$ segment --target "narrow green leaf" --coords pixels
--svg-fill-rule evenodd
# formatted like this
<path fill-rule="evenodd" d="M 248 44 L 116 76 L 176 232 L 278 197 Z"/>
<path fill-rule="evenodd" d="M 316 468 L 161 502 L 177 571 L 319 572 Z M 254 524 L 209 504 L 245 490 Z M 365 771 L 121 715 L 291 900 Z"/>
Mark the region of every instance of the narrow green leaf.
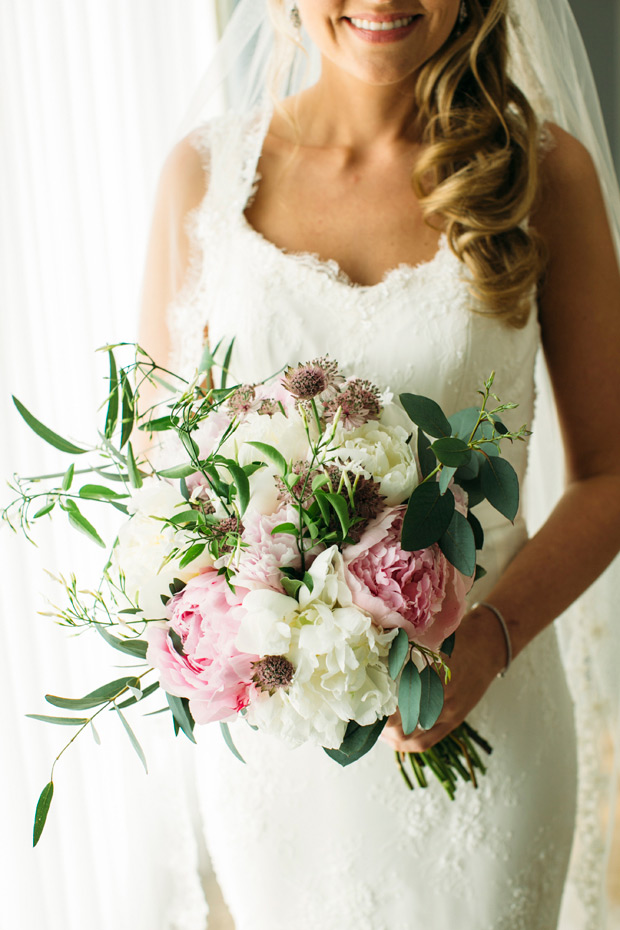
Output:
<path fill-rule="evenodd" d="M 439 545 L 443 553 L 451 564 L 465 576 L 472 576 L 475 570 L 476 560 L 476 548 L 473 530 L 468 521 L 459 511 L 454 510 L 450 523 L 446 531 L 439 540 Z"/>
<path fill-rule="evenodd" d="M 73 499 L 69 499 L 64 502 L 64 509 L 66 510 L 70 524 L 92 540 L 101 547 L 105 549 L 105 544 L 93 526 L 80 511 Z"/>
<path fill-rule="evenodd" d="M 485 568 L 477 563 L 474 579 L 474 581 L 477 581 L 485 576 L 486 576 L 487 572 Z"/>
<path fill-rule="evenodd" d="M 399 395 L 401 403 L 411 420 L 427 434 L 434 437 L 451 437 L 452 429 L 448 420 L 438 404 L 431 399 L 424 396 L 404 393 Z"/>
<path fill-rule="evenodd" d="M 279 451 L 271 445 L 262 442 L 250 441 L 247 444 L 254 447 L 264 455 L 277 469 L 281 477 L 285 476 L 287 472 L 287 465 L 286 461 Z"/>
<path fill-rule="evenodd" d="M 118 500 L 127 498 L 128 494 L 122 494 L 102 485 L 86 484 L 79 489 L 79 496 L 84 499 L 95 500 Z"/>
<path fill-rule="evenodd" d="M 168 415 L 149 420 L 140 424 L 138 428 L 142 431 L 150 433 L 160 431 L 164 431 L 172 429 L 176 427 L 178 423 L 177 419 L 173 419 Z"/>
<path fill-rule="evenodd" d="M 409 641 L 408 636 L 405 630 L 401 628 L 392 643 L 390 647 L 389 657 L 388 661 L 389 665 L 389 673 L 392 679 L 396 680 L 403 668 L 409 652 Z"/>
<path fill-rule="evenodd" d="M 196 543 L 190 547 L 179 562 L 179 567 L 184 568 L 201 555 L 206 546 L 206 543 Z"/>
<path fill-rule="evenodd" d="M 135 489 L 142 487 L 143 481 L 137 466 L 133 450 L 132 444 L 129 440 L 127 448 L 127 464 L 128 472 L 131 484 Z"/>
<path fill-rule="evenodd" d="M 148 774 L 148 768 L 146 758 L 143 750 L 135 734 L 119 707 L 115 705 L 115 709 L 120 719 L 132 745 L 142 764 L 145 770 L 146 774 Z"/>
<path fill-rule="evenodd" d="M 82 726 L 88 723 L 88 718 L 72 717 L 58 717 L 45 715 L 29 714 L 24 715 L 29 718 L 48 723 L 66 726 L 76 725 L 78 726 Z"/>
<path fill-rule="evenodd" d="M 399 684 L 398 697 L 398 703 L 404 735 L 408 736 L 415 730 L 418 724 L 422 687 L 420 673 L 413 661 L 409 660 L 403 670 Z"/>
<path fill-rule="evenodd" d="M 245 513 L 250 500 L 250 487 L 248 478 L 245 472 L 237 463 L 230 461 L 227 466 L 231 476 L 237 489 L 238 497 L 238 506 L 241 516 Z"/>
<path fill-rule="evenodd" d="M 96 629 L 105 641 L 114 648 L 121 652 L 138 658 L 145 659 L 148 647 L 148 642 L 138 639 L 124 639 L 116 637 L 109 632 L 103 625 L 97 623 Z"/>
<path fill-rule="evenodd" d="M 196 473 L 196 466 L 188 463 L 189 464 L 182 464 L 157 471 L 160 477 L 177 479 L 186 478 Z"/>
<path fill-rule="evenodd" d="M 471 453 L 467 443 L 460 439 L 455 437 L 447 437 L 436 440 L 431 447 L 437 459 L 444 465 L 456 467 L 467 465 L 471 457 Z"/>
<path fill-rule="evenodd" d="M 519 489 L 518 478 L 514 469 L 510 463 L 504 459 L 496 457 L 491 459 L 485 459 L 480 468 L 480 477 L 482 490 L 488 500 L 495 509 L 511 521 L 515 519 L 519 506 Z"/>
<path fill-rule="evenodd" d="M 227 384 L 229 370 L 232 353 L 235 340 L 234 336 L 227 349 L 222 368 L 220 387 L 222 389 L 226 388 Z"/>
<path fill-rule="evenodd" d="M 437 482 L 431 481 L 420 485 L 413 491 L 403 521 L 401 540 L 403 548 L 410 551 L 420 550 L 426 548 L 439 540 L 449 526 L 455 506 L 454 496 L 450 494 L 441 495 L 441 491 Z"/>
<path fill-rule="evenodd" d="M 427 666 L 420 674 L 422 687 L 421 691 L 419 725 L 423 729 L 428 730 L 435 724 L 440 715 L 443 708 L 444 700 L 444 689 L 440 678 L 435 669 L 431 666 Z"/>
<path fill-rule="evenodd" d="M 109 397 L 104 430 L 104 436 L 110 440 L 115 430 L 118 418 L 119 398 L 119 388 L 117 367 L 113 351 L 109 348 L 108 352 L 109 358 Z"/>
<path fill-rule="evenodd" d="M 196 743 L 193 733 L 194 721 L 189 710 L 189 703 L 187 699 L 171 695 L 166 692 L 166 697 L 176 723 L 179 728 L 191 742 Z"/>
<path fill-rule="evenodd" d="M 39 510 L 34 514 L 33 519 L 37 519 L 42 517 L 50 513 L 54 508 L 55 504 L 56 503 L 52 502 L 47 504 Z"/>
<path fill-rule="evenodd" d="M 347 534 L 350 525 L 350 521 L 347 504 L 344 498 L 340 495 L 333 492 L 328 492 L 324 495 L 334 510 L 339 520 L 342 531 L 343 537 Z"/>
<path fill-rule="evenodd" d="M 125 677 L 112 681 L 79 699 L 66 698 L 48 694 L 45 695 L 45 700 L 54 706 L 66 709 L 84 710 L 99 706 L 111 700 L 120 695 L 122 691 L 126 689 L 127 685 L 139 686 L 139 681 L 135 676 Z"/>
<path fill-rule="evenodd" d="M 121 419 L 121 429 L 120 448 L 122 449 L 129 439 L 134 426 L 135 412 L 135 401 L 134 396 L 129 379 L 125 371 L 121 369 L 120 376 L 121 390 L 122 396 Z"/>
<path fill-rule="evenodd" d="M 294 524 L 290 522 L 284 522 L 286 523 L 279 524 L 271 530 L 271 535 L 282 533 L 296 535 L 298 531 L 298 527 Z"/>
<path fill-rule="evenodd" d="M 65 473 L 62 480 L 62 490 L 68 491 L 72 484 L 74 473 L 74 463 L 71 463 Z"/>
<path fill-rule="evenodd" d="M 376 743 L 387 722 L 387 718 L 383 718 L 368 726 L 361 726 L 354 721 L 349 721 L 341 747 L 337 749 L 324 749 L 327 755 L 343 767 L 355 762 L 371 750 Z"/>
<path fill-rule="evenodd" d="M 303 577 L 303 583 L 306 587 L 311 594 L 314 587 L 314 581 L 312 575 L 307 571 L 305 571 Z"/>
<path fill-rule="evenodd" d="M 31 414 L 23 404 L 14 396 L 12 396 L 14 404 L 22 417 L 32 430 L 49 444 L 62 451 L 73 455 L 83 454 L 89 451 L 70 442 L 49 429 Z"/>
<path fill-rule="evenodd" d="M 36 808 L 33 833 L 33 847 L 35 847 L 39 841 L 45 825 L 53 796 L 54 786 L 51 780 L 44 788 L 40 795 Z"/>
<path fill-rule="evenodd" d="M 229 726 L 225 721 L 220 721 L 220 727 L 225 743 L 236 758 L 245 765 L 245 761 L 237 749 L 231 735 Z"/>
<path fill-rule="evenodd" d="M 324 522 L 328 525 L 330 521 L 330 509 L 329 502 L 325 493 L 325 492 L 317 490 L 315 493 L 315 499 Z"/>

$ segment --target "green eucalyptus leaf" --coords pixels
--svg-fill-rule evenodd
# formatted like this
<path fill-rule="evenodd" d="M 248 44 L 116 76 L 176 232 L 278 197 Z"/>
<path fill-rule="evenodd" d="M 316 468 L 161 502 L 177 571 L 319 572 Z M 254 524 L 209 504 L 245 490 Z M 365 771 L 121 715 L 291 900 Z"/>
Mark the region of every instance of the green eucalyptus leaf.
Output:
<path fill-rule="evenodd" d="M 509 462 L 501 458 L 485 459 L 480 468 L 480 477 L 482 490 L 490 504 L 510 521 L 514 520 L 518 511 L 519 503 L 519 489 L 518 478 L 514 469 Z"/>
<path fill-rule="evenodd" d="M 443 708 L 444 700 L 444 689 L 440 678 L 435 669 L 431 666 L 426 666 L 420 674 L 422 688 L 421 689 L 420 708 L 419 725 L 422 729 L 427 730 L 431 728 L 436 722 L 440 715 Z"/>
<path fill-rule="evenodd" d="M 61 451 L 74 455 L 83 454 L 89 451 L 70 442 L 49 429 L 31 414 L 23 404 L 14 396 L 12 396 L 13 402 L 21 416 L 34 432 L 48 443 Z"/>
<path fill-rule="evenodd" d="M 455 506 L 454 496 L 450 494 L 441 495 L 439 485 L 435 480 L 419 485 L 412 494 L 403 521 L 401 537 L 402 548 L 413 551 L 426 548 L 439 540 L 449 526 Z"/>
<path fill-rule="evenodd" d="M 476 506 L 484 500 L 485 500 L 485 495 L 482 489 L 480 478 L 479 476 L 470 480 L 459 480 L 458 470 L 456 477 L 458 483 L 467 494 L 468 496 L 468 506 L 470 509 Z"/>
<path fill-rule="evenodd" d="M 446 655 L 448 658 L 451 657 L 454 648 L 456 637 L 456 633 L 454 632 L 445 639 L 440 648 L 440 652 Z"/>
<path fill-rule="evenodd" d="M 145 659 L 148 647 L 148 642 L 138 639 L 124 639 L 116 637 L 109 632 L 103 625 L 97 623 L 96 629 L 105 641 L 114 648 L 121 652 L 138 658 Z"/>
<path fill-rule="evenodd" d="M 61 717 L 33 714 L 26 714 L 25 716 L 29 718 L 44 722 L 58 725 L 69 726 L 73 725 L 82 726 L 88 723 L 89 718 L 73 717 Z"/>
<path fill-rule="evenodd" d="M 36 809 L 35 816 L 33 834 L 33 847 L 36 847 L 39 841 L 45 825 L 53 796 L 54 786 L 51 780 L 44 788 L 39 797 Z"/>
<path fill-rule="evenodd" d="M 475 582 L 487 575 L 486 569 L 482 565 L 477 564 L 474 579 Z"/>
<path fill-rule="evenodd" d="M 286 461 L 279 451 L 273 446 L 266 443 L 254 441 L 249 441 L 247 444 L 255 448 L 263 454 L 277 469 L 281 477 L 285 477 L 287 472 L 287 465 Z"/>
<path fill-rule="evenodd" d="M 174 720 L 179 728 L 191 742 L 196 743 L 193 731 L 195 722 L 193 719 L 189 710 L 189 703 L 187 699 L 171 695 L 166 692 L 166 698 L 172 712 Z"/>
<path fill-rule="evenodd" d="M 143 750 L 135 734 L 119 707 L 115 705 L 115 709 L 120 719 L 132 745 L 144 768 L 147 775 L 148 773 L 148 768 L 146 758 Z"/>
<path fill-rule="evenodd" d="M 391 644 L 389 653 L 388 664 L 390 677 L 395 681 L 403 668 L 409 652 L 409 641 L 408 636 L 405 630 L 401 628 Z"/>
<path fill-rule="evenodd" d="M 471 452 L 466 442 L 456 437 L 447 437 L 435 441 L 430 447 L 438 460 L 444 465 L 456 468 L 463 465 L 467 465 L 471 458 Z"/>
<path fill-rule="evenodd" d="M 342 744 L 338 749 L 324 749 L 327 755 L 342 766 L 346 766 L 357 761 L 373 748 L 385 726 L 388 718 L 384 718 L 370 725 L 362 726 L 354 721 L 349 721 Z"/>
<path fill-rule="evenodd" d="M 440 470 L 438 482 L 441 495 L 445 494 L 451 481 L 455 474 L 457 469 L 455 467 L 445 466 Z"/>
<path fill-rule="evenodd" d="M 137 466 L 133 450 L 132 444 L 129 440 L 127 448 L 127 466 L 130 482 L 133 488 L 139 489 L 138 488 L 142 487 L 143 481 Z"/>
<path fill-rule="evenodd" d="M 423 396 L 406 393 L 398 395 L 402 404 L 410 419 L 427 434 L 434 437 L 451 437 L 452 430 L 448 420 L 438 404 L 431 399 Z"/>
<path fill-rule="evenodd" d="M 109 360 L 109 397 L 104 432 L 105 437 L 111 439 L 117 424 L 119 404 L 119 387 L 117 367 L 113 351 L 109 348 L 108 352 Z"/>
<path fill-rule="evenodd" d="M 435 468 L 437 463 L 435 456 L 431 448 L 430 440 L 422 430 L 418 430 L 417 437 L 417 453 L 419 466 L 422 478 L 426 478 Z"/>
<path fill-rule="evenodd" d="M 483 548 L 484 542 L 484 532 L 481 523 L 474 514 L 470 510 L 467 515 L 467 519 L 473 531 L 476 549 L 479 550 Z"/>
<path fill-rule="evenodd" d="M 398 703 L 404 735 L 408 736 L 415 730 L 418 724 L 422 688 L 421 683 L 421 675 L 413 661 L 409 660 L 403 670 L 400 680 L 398 694 Z"/>
<path fill-rule="evenodd" d="M 245 761 L 237 749 L 231 735 L 229 726 L 225 721 L 220 721 L 220 727 L 225 743 L 236 758 L 245 765 Z"/>
<path fill-rule="evenodd" d="M 449 526 L 439 541 L 439 545 L 443 553 L 451 564 L 464 575 L 469 577 L 474 574 L 476 562 L 476 548 L 473 530 L 466 517 L 458 511 L 454 510 Z"/>
<path fill-rule="evenodd" d="M 139 680 L 134 676 L 126 676 L 108 683 L 79 699 L 66 698 L 48 694 L 45 695 L 45 700 L 54 706 L 65 709 L 78 710 L 90 709 L 109 702 L 125 691 L 129 683 L 135 687 L 139 687 Z"/>

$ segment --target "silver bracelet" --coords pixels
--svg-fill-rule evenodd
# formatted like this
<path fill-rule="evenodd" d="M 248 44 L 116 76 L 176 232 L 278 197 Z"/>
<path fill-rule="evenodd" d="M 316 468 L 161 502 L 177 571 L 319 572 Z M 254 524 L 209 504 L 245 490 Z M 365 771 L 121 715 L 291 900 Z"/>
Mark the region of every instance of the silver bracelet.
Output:
<path fill-rule="evenodd" d="M 474 605 L 473 609 L 480 607 L 486 608 L 493 613 L 499 622 L 505 638 L 507 658 L 505 666 L 503 670 L 499 672 L 497 677 L 505 677 L 512 661 L 512 645 L 508 627 L 504 618 L 500 611 L 490 603 L 486 602 L 479 602 Z"/>

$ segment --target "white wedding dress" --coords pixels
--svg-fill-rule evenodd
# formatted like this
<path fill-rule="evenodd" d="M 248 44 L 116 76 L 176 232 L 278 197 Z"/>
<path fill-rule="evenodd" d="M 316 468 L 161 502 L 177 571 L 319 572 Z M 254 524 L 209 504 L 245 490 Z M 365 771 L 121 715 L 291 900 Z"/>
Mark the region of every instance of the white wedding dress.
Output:
<path fill-rule="evenodd" d="M 362 761 L 343 770 L 316 747 L 291 750 L 237 722 L 230 727 L 245 766 L 228 751 L 216 724 L 198 730 L 197 778 L 210 856 L 237 930 L 552 930 L 556 929 L 573 833 L 576 784 L 574 717 L 553 628 L 547 629 L 517 657 L 506 678 L 495 681 L 469 719 L 495 748 L 478 791 L 463 784 L 451 803 L 438 784 L 409 793 L 399 775 L 392 750 L 382 741 Z M 235 165 L 225 145 L 228 121 L 225 117 L 199 128 L 194 143 L 204 154 L 210 180 L 208 195 L 190 218 L 195 250 L 188 286 L 169 311 L 176 369 L 195 368 L 204 325 L 208 322 L 211 345 L 236 337 L 231 367 L 235 381 L 250 382 L 268 377 L 282 366 L 329 353 L 344 369 L 392 389 L 430 395 L 449 413 L 476 402 L 476 390 L 494 368 L 499 397 L 520 404 L 510 423 L 532 422 L 534 410 L 534 365 L 540 337 L 535 307 L 525 328 L 517 330 L 475 313 L 465 269 L 442 238 L 434 259 L 413 267 L 401 264 L 374 286 L 355 286 L 335 263 L 309 254 L 286 254 L 252 228 L 243 214 L 255 182 L 265 120 L 251 120 Z M 487 534 L 481 561 L 489 574 L 474 586 L 472 600 L 482 599 L 527 537 L 522 517 L 511 524 L 485 505 L 476 509 Z M 527 447 L 518 443 L 506 453 L 523 480 Z"/>

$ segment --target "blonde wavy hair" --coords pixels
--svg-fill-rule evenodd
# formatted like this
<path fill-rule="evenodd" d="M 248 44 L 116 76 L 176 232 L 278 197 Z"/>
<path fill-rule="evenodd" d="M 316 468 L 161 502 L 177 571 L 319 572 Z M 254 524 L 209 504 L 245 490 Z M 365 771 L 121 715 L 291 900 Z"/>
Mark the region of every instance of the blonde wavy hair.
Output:
<path fill-rule="evenodd" d="M 536 204 L 539 188 L 539 148 L 540 128 L 535 113 L 523 93 L 508 76 L 508 0 L 465 0 L 467 13 L 464 21 L 459 20 L 447 41 L 421 68 L 415 88 L 416 130 L 424 148 L 414 168 L 412 184 L 428 225 L 444 229 L 452 252 L 470 269 L 472 294 L 478 299 L 474 310 L 501 319 L 515 327 L 522 327 L 528 319 L 532 298 L 544 272 L 547 256 L 543 239 L 527 222 Z M 272 65 L 272 88 L 280 83 L 296 50 L 295 37 L 281 0 L 268 0 L 277 36 Z"/>

